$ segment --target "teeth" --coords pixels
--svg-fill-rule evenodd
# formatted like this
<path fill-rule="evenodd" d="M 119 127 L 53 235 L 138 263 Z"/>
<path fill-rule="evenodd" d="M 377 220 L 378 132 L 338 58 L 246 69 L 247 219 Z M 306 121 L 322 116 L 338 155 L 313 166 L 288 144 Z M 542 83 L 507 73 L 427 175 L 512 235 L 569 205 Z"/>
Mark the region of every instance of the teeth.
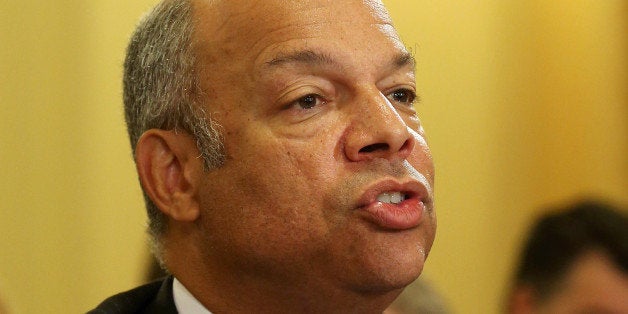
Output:
<path fill-rule="evenodd" d="M 398 204 L 405 200 L 406 196 L 404 193 L 398 192 L 391 192 L 389 193 L 383 193 L 377 196 L 377 200 L 383 203 L 396 204 Z"/>

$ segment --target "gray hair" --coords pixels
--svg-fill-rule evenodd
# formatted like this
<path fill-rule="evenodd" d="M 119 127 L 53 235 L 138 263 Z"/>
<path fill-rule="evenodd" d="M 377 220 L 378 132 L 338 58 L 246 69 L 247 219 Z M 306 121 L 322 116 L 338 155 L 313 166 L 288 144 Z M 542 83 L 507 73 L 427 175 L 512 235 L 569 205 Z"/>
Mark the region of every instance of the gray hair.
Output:
<path fill-rule="evenodd" d="M 190 0 L 167 0 L 161 2 L 141 20 L 130 40 L 124 65 L 123 85 L 125 116 L 132 149 L 134 153 L 139 139 L 144 132 L 150 129 L 162 129 L 186 132 L 194 137 L 206 170 L 220 166 L 224 161 L 223 143 L 218 127 L 210 118 L 199 103 L 202 93 L 198 83 L 196 68 L 196 60 L 193 50 L 193 35 L 194 25 L 192 17 L 192 5 Z M 166 229 L 166 217 L 144 191 L 148 220 L 148 231 L 151 237 L 154 254 L 161 260 L 161 237 Z"/>

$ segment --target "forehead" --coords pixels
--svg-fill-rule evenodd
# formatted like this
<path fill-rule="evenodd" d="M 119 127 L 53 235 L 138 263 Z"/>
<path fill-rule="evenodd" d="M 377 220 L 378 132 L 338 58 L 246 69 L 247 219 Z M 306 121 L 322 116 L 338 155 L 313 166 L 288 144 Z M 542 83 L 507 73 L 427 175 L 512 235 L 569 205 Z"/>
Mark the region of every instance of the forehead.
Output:
<path fill-rule="evenodd" d="M 234 62 L 243 60 L 244 55 L 258 57 L 265 53 L 273 53 L 273 49 L 284 49 L 286 45 L 294 45 L 297 40 L 303 45 L 315 43 L 317 39 L 325 39 L 331 49 L 343 51 L 352 46 L 356 50 L 368 47 L 367 41 L 374 37 L 384 38 L 403 49 L 389 17 L 382 3 L 378 1 L 352 0 L 335 1 L 325 0 L 298 1 L 274 0 L 255 0 L 209 1 L 194 1 L 195 33 L 194 37 L 201 54 L 215 61 L 227 56 Z M 334 43 L 338 44 L 335 48 Z"/>
<path fill-rule="evenodd" d="M 379 21 L 381 23 L 390 24 L 390 19 L 384 6 L 380 1 L 368 0 L 344 0 L 340 1 L 326 0 L 310 0 L 306 1 L 298 0 L 193 0 L 194 13 L 199 22 L 204 24 L 203 28 L 207 27 L 227 33 L 245 29 L 253 30 L 280 27 L 302 22 L 304 24 L 318 20 L 349 21 L 357 21 L 365 18 Z"/>

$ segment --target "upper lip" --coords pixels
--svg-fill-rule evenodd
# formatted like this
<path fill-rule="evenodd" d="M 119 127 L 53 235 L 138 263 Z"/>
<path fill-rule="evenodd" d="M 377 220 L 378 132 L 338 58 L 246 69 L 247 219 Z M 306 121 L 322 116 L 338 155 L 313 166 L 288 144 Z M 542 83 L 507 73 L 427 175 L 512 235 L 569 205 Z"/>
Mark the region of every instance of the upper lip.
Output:
<path fill-rule="evenodd" d="M 406 194 L 406 199 L 417 198 L 425 204 L 431 203 L 431 192 L 427 182 L 423 183 L 418 180 L 414 179 L 409 180 L 383 179 L 372 184 L 367 187 L 359 199 L 358 203 L 359 207 L 364 207 L 377 201 L 377 196 L 382 193 L 399 192 Z"/>

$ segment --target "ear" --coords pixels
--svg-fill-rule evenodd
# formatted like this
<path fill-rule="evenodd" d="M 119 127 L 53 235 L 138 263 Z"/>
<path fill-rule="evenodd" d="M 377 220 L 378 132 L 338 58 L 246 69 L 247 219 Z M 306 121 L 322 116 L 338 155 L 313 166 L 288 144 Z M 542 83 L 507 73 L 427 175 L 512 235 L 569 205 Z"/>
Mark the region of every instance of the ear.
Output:
<path fill-rule="evenodd" d="M 150 129 L 143 134 L 136 145 L 135 159 L 141 184 L 144 190 L 161 211 L 175 221 L 189 222 L 195 221 L 199 217 L 200 211 L 197 194 L 203 169 L 203 164 L 194 139 L 186 133 L 155 129 Z"/>

